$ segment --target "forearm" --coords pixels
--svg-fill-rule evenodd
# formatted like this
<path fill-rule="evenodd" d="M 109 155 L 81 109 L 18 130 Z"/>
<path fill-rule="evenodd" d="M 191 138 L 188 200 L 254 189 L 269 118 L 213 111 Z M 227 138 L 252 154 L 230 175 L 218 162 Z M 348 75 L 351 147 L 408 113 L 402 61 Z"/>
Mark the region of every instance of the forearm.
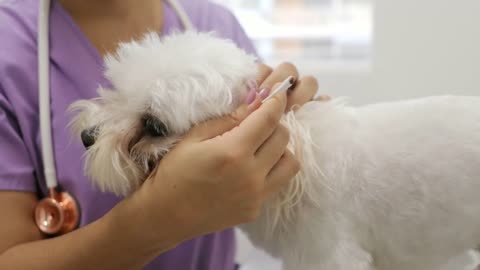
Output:
<path fill-rule="evenodd" d="M 176 243 L 172 234 L 166 230 L 162 238 L 161 228 L 155 235 L 155 241 L 139 227 L 135 227 L 135 219 L 141 219 L 141 213 L 127 204 L 122 202 L 109 213 L 97 221 L 76 231 L 59 237 L 22 244 L 12 247 L 0 255 L 0 269 L 21 269 L 53 270 L 100 269 L 104 270 L 115 269 L 135 270 L 140 269 L 159 254 L 173 247 Z"/>

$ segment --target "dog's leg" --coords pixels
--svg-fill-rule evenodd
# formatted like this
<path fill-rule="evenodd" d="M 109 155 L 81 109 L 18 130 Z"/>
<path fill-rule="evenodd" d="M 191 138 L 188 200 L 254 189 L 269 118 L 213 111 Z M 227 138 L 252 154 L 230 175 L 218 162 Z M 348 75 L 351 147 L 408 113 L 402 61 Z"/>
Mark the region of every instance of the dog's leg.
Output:
<path fill-rule="evenodd" d="M 361 248 L 359 245 L 354 242 L 340 242 L 328 255 L 324 253 L 324 256 L 306 256 L 308 259 L 303 258 L 302 260 L 285 260 L 283 270 L 379 270 L 374 267 L 373 258 L 370 253 Z"/>
<path fill-rule="evenodd" d="M 344 241 L 344 242 L 339 243 L 332 254 L 332 258 L 324 268 L 312 268 L 311 270 L 315 269 L 316 270 L 377 270 L 374 266 L 374 260 L 371 254 L 356 243 L 348 241 L 349 242 Z"/>

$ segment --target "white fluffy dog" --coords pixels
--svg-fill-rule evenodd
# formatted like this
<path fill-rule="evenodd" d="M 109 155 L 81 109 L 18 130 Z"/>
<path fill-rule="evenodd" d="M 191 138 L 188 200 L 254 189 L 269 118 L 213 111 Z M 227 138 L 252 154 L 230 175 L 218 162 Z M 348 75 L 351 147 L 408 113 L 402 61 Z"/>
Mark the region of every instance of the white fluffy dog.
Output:
<path fill-rule="evenodd" d="M 266 204 L 259 220 L 243 227 L 254 244 L 283 259 L 285 270 L 435 270 L 450 258 L 480 245 L 480 98 L 444 96 L 350 108 L 340 100 L 308 103 L 296 112 L 287 114 L 282 121 L 291 131 L 290 148 L 302 163 L 302 170 L 286 189 Z M 232 112 L 246 97 L 248 81 L 256 75 L 255 59 L 236 47 L 233 43 L 209 35 L 190 32 L 161 39 L 155 34 L 148 35 L 144 40 L 121 45 L 116 55 L 106 58 L 106 73 L 115 91 L 100 89 L 98 99 L 78 102 L 72 106 L 80 112 L 73 121 L 73 127 L 89 148 L 86 155 L 86 172 L 101 189 L 125 195 L 137 188 L 164 154 L 195 124 Z"/>

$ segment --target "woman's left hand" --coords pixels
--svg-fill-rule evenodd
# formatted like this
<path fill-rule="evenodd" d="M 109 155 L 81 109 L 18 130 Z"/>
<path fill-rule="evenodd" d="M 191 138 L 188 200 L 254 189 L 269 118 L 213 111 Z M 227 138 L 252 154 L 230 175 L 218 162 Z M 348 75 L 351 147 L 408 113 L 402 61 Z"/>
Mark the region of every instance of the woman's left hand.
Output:
<path fill-rule="evenodd" d="M 288 97 L 286 111 L 290 111 L 294 105 L 300 107 L 306 103 L 313 100 L 323 101 L 331 99 L 327 96 L 322 96 L 316 97 L 319 87 L 317 80 L 312 76 L 308 76 L 300 77 L 297 68 L 291 63 L 286 62 L 281 64 L 274 69 L 262 63 L 258 64 L 257 82 L 259 91 L 266 89 L 270 92 L 272 87 L 277 83 L 280 83 L 288 77 L 292 75 L 295 79 L 295 83 L 293 88 L 288 93 Z"/>

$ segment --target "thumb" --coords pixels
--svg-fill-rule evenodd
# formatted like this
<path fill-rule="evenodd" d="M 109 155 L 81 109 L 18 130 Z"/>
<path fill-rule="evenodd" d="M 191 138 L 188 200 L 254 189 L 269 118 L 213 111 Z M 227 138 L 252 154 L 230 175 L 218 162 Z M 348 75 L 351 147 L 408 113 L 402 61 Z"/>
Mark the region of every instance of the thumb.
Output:
<path fill-rule="evenodd" d="M 258 108 L 261 102 L 258 96 L 255 101 L 250 105 L 243 104 L 230 114 L 222 117 L 206 121 L 197 125 L 191 129 L 188 133 L 185 138 L 186 140 L 201 141 L 208 140 L 221 135 L 231 130 L 237 126 L 252 112 L 257 108 Z"/>

